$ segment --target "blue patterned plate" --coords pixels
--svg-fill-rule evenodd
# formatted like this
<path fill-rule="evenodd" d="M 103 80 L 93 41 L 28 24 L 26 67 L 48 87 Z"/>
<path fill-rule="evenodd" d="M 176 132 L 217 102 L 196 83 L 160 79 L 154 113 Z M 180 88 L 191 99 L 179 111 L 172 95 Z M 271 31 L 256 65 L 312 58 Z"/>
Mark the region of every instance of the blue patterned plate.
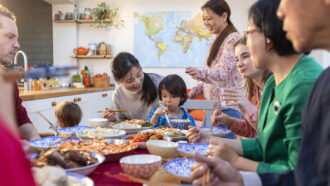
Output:
<path fill-rule="evenodd" d="M 59 140 L 63 138 L 64 137 L 49 136 L 47 137 L 42 138 L 34 140 L 33 140 L 29 142 L 31 146 L 37 147 L 46 148 L 50 145 Z M 79 139 L 77 138 L 70 138 L 66 140 L 63 140 L 65 141 L 59 143 L 59 144 L 63 143 L 68 140 L 73 141 L 77 141 L 78 143 Z M 59 146 L 58 145 L 58 144 L 54 146 L 55 147 Z"/>
<path fill-rule="evenodd" d="M 90 129 L 95 129 L 95 127 L 83 126 L 74 126 L 76 127 L 71 127 L 59 129 L 59 132 L 62 133 L 70 133 L 77 132 L 81 130 Z"/>
<path fill-rule="evenodd" d="M 196 163 L 197 162 L 193 159 L 189 158 L 189 159 L 182 158 L 179 158 L 169 161 L 163 165 L 164 170 L 173 175 L 179 179 L 183 181 L 190 182 L 191 168 L 192 165 Z"/>
<path fill-rule="evenodd" d="M 220 137 L 225 136 L 231 133 L 231 132 L 233 132 L 225 127 L 220 126 L 216 126 L 213 130 L 213 131 L 212 135 L 215 136 L 216 136 Z M 202 129 L 209 130 L 212 128 L 210 127 L 199 127 Z"/>
<path fill-rule="evenodd" d="M 196 152 L 202 155 L 206 155 L 208 148 L 209 144 L 205 143 L 193 143 L 195 144 L 189 143 L 180 143 L 179 142 L 178 147 L 179 154 L 183 156 L 188 158 L 192 158 L 195 151 Z"/>
<path fill-rule="evenodd" d="M 94 182 L 88 177 L 83 175 L 69 172 L 66 172 L 67 177 L 68 176 L 77 178 L 82 186 L 94 186 Z"/>

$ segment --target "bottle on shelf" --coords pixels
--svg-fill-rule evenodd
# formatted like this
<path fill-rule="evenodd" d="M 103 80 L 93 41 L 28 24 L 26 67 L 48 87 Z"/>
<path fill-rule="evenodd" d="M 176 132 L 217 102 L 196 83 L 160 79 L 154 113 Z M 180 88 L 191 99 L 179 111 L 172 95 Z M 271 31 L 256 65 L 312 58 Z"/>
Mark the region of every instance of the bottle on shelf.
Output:
<path fill-rule="evenodd" d="M 79 8 L 75 3 L 75 6 L 73 14 L 73 20 L 78 20 L 79 18 Z"/>

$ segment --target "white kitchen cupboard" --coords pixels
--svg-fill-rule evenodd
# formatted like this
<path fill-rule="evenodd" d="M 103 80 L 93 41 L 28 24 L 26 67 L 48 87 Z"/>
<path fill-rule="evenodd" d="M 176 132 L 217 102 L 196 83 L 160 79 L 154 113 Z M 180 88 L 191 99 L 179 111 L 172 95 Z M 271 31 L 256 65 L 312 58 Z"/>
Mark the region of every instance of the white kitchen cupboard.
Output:
<path fill-rule="evenodd" d="M 35 126 L 39 132 L 53 132 L 49 128 L 49 126 L 46 121 L 41 118 L 37 113 L 38 110 L 40 112 L 48 118 L 51 122 L 56 123 L 55 115 L 54 113 L 56 105 L 64 101 L 72 101 L 77 103 L 80 107 L 82 111 L 83 115 L 82 119 L 79 125 L 83 125 L 87 126 L 87 119 L 93 118 L 102 117 L 102 113 L 97 113 L 98 110 L 104 110 L 105 107 L 113 108 L 112 98 L 113 90 L 107 91 L 89 93 L 67 96 L 57 97 L 53 98 L 41 99 L 37 100 L 25 101 L 23 102 L 23 106 L 25 107 L 32 122 Z"/>

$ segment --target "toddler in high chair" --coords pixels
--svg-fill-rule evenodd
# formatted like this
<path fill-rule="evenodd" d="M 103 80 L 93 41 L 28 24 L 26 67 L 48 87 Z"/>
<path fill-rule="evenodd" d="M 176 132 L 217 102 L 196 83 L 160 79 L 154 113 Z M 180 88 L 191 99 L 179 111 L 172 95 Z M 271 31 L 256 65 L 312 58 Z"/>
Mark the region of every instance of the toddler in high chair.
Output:
<path fill-rule="evenodd" d="M 162 102 L 158 108 L 154 108 L 149 116 L 148 121 L 153 124 L 157 127 L 167 127 L 168 124 L 164 115 L 167 113 L 170 121 L 172 124 L 171 120 L 175 120 L 182 119 L 183 122 L 190 121 L 190 126 L 196 126 L 194 119 L 188 113 L 185 109 L 181 107 L 185 102 L 188 98 L 186 85 L 184 81 L 179 75 L 173 74 L 174 75 L 169 75 L 162 79 L 158 87 L 158 92 L 159 98 Z M 178 128 L 182 128 L 182 125 L 172 126 Z M 183 127 L 186 129 L 188 126 Z"/>

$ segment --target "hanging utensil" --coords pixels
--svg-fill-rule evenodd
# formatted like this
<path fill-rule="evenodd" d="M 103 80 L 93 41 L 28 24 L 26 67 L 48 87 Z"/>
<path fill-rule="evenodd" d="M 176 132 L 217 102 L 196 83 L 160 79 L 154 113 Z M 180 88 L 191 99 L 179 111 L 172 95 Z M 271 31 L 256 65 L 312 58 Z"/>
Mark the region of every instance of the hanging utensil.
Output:
<path fill-rule="evenodd" d="M 49 127 L 56 132 L 56 136 L 57 136 L 61 133 L 58 131 L 58 126 L 49 121 L 45 116 L 38 111 L 36 112 L 47 122 L 49 122 L 47 123 L 51 126 Z"/>

